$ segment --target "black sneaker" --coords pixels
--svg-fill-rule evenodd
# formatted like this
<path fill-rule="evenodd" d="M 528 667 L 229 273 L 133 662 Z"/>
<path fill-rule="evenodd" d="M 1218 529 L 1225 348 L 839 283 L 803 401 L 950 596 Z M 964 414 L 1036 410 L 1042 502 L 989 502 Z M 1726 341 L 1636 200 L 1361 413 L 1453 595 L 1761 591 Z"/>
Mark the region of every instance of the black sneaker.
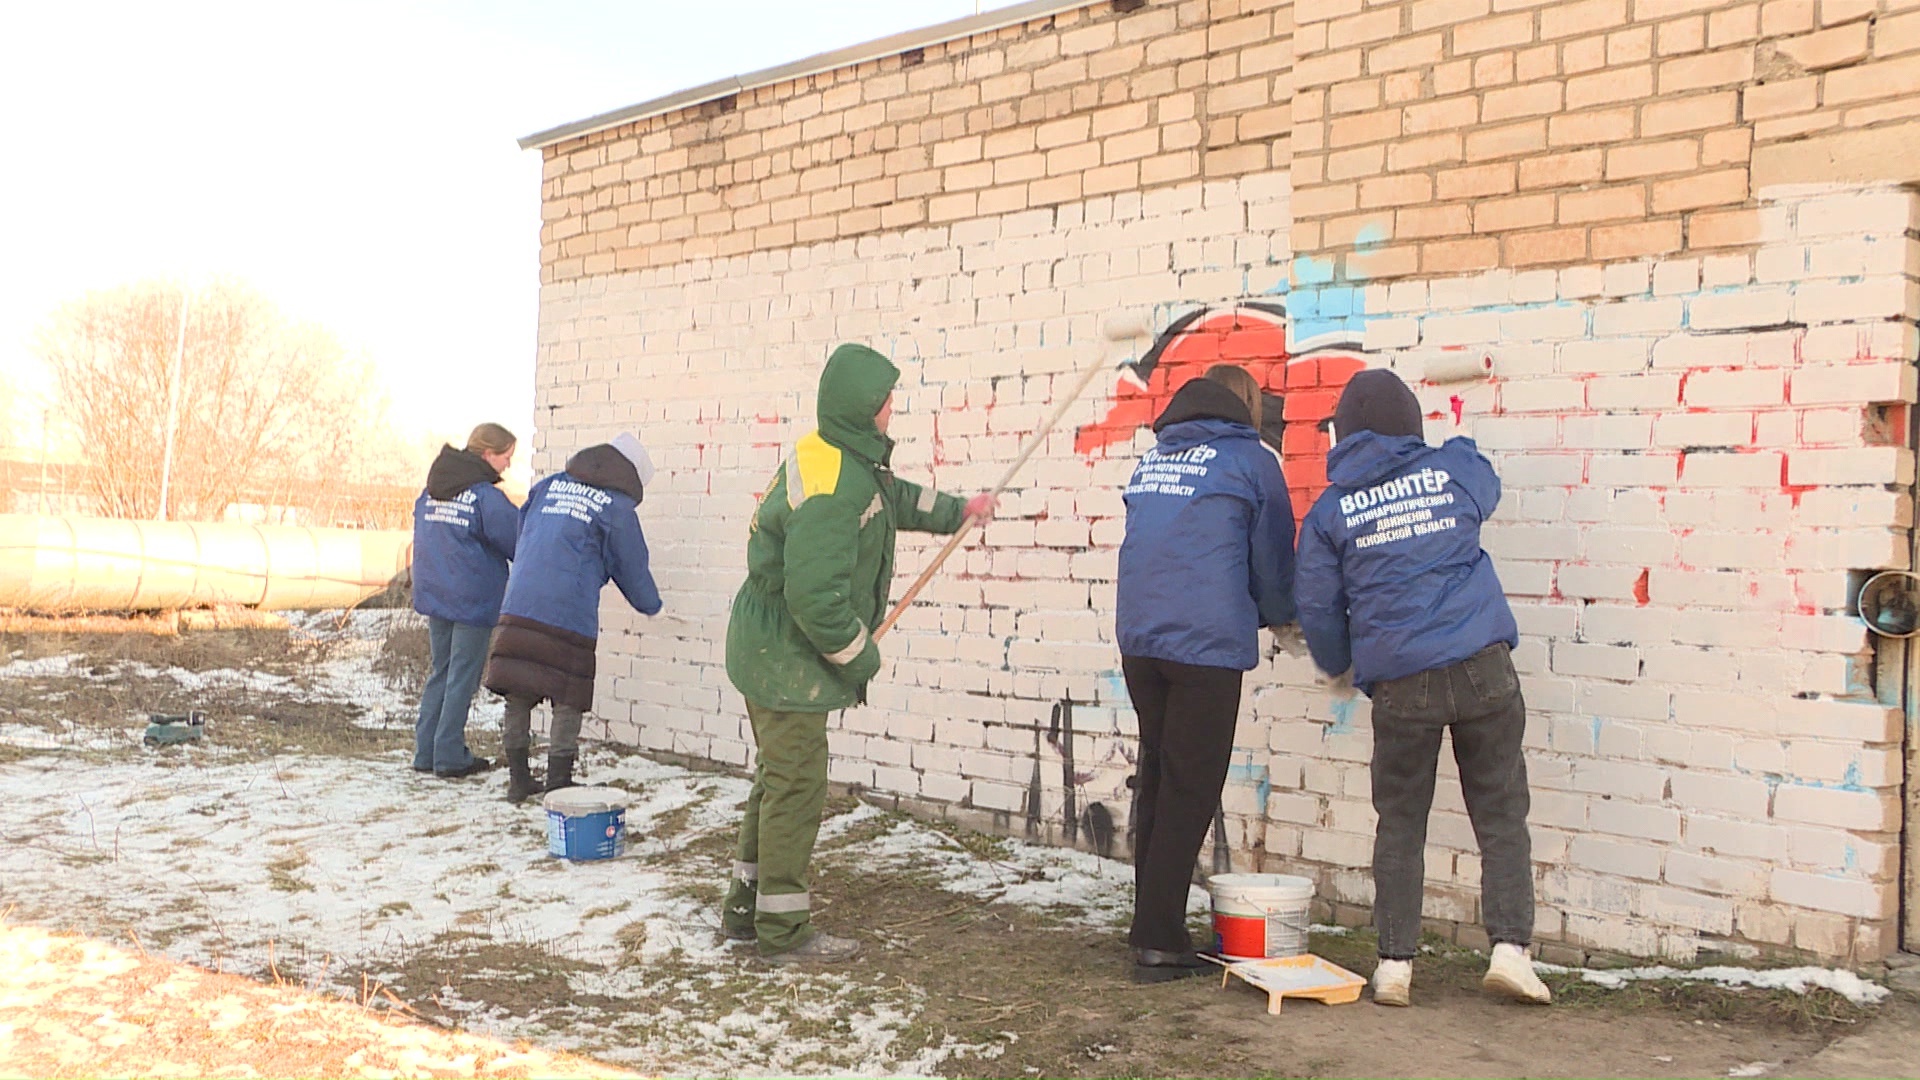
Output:
<path fill-rule="evenodd" d="M 457 779 L 475 775 L 492 769 L 494 765 L 489 759 L 479 756 L 475 756 L 472 762 L 464 768 L 449 770 L 434 769 L 435 776 L 444 779 Z"/>

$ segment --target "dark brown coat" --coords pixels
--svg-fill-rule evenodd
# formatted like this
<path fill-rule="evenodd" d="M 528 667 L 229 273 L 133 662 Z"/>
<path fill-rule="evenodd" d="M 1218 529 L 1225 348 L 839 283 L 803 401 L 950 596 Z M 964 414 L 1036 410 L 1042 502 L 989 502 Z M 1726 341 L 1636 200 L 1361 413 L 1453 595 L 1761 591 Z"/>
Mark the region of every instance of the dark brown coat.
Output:
<path fill-rule="evenodd" d="M 585 711 L 592 708 L 596 667 L 596 639 L 520 616 L 501 615 L 482 680 L 486 689 L 505 696 L 529 696 Z"/>

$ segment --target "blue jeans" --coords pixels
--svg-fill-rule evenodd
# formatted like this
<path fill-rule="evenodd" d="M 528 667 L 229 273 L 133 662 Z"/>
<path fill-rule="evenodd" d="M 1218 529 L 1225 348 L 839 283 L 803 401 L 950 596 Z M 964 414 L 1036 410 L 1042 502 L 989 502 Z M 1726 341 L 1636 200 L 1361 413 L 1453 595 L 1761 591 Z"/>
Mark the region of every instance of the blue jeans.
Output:
<path fill-rule="evenodd" d="M 466 743 L 465 733 L 471 702 L 477 690 L 487 656 L 492 628 L 462 624 L 431 616 L 428 621 L 432 660 L 431 672 L 425 686 L 417 720 L 413 766 L 416 770 L 446 772 L 467 768 L 475 759 Z"/>

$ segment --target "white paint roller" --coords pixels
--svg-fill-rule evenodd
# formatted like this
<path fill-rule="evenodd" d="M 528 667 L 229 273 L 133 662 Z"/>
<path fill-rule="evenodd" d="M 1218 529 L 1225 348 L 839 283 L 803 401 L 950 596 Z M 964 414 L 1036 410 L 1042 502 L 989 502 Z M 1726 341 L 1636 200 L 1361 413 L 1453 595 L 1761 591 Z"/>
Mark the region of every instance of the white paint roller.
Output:
<path fill-rule="evenodd" d="M 1430 384 L 1442 384 L 1476 380 L 1490 377 L 1493 371 L 1493 361 L 1490 355 L 1473 353 L 1450 353 L 1429 360 L 1426 364 L 1423 375 L 1423 381 Z"/>

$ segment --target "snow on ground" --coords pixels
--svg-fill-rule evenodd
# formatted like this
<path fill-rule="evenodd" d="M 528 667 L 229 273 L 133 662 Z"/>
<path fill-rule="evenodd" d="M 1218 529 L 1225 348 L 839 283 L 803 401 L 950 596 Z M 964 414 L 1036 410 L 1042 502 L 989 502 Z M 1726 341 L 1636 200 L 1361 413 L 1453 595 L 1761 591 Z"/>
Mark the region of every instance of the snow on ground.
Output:
<path fill-rule="evenodd" d="M 218 969 L 331 978 L 335 990 L 358 995 L 361 970 L 396 985 L 421 958 L 501 947 L 553 958 L 567 991 L 517 1009 L 464 1000 L 444 985 L 435 996 L 471 1030 L 668 1072 L 694 1075 L 927 1074 L 953 1056 L 997 1056 L 1000 1043 L 962 1045 L 913 1029 L 925 992 L 855 970 L 791 971 L 751 963 L 752 949 L 723 941 L 711 900 L 730 869 L 721 842 L 690 855 L 690 843 L 731 838 L 749 784 L 741 778 L 695 772 L 602 748 L 583 761 L 591 781 L 632 791 L 627 856 L 603 863 L 569 863 L 546 855 L 544 810 L 504 803 L 499 774 L 456 784 L 412 773 L 401 752 L 376 760 L 296 754 L 259 758 L 217 740 L 157 750 L 140 746 L 133 716 L 126 732 L 74 731 L 61 735 L 19 724 L 0 729 L 0 740 L 49 753 L 0 767 L 0 832 L 22 840 L 0 848 L 0 904 L 15 906 L 14 917 L 125 941 L 130 933 L 168 955 Z M 1085 906 L 1107 921 L 1126 912 L 1131 870 L 1085 853 L 1006 842 L 984 861 L 938 830 L 862 805 L 825 823 L 820 855 L 922 869 L 968 897 L 1048 907 Z M 187 689 L 238 687 L 265 695 L 348 701 L 366 710 L 362 724 L 411 727 L 412 700 L 370 669 L 391 614 L 371 613 L 344 620 L 309 620 L 294 630 L 329 642 L 329 657 L 299 677 L 226 670 L 198 672 L 120 664 L 97 673 L 79 656 L 9 664 L 0 674 L 112 678 L 121 673 L 167 678 Z M 509 956 L 491 978 L 531 979 Z"/>
<path fill-rule="evenodd" d="M 554 958 L 543 979 L 561 978 L 566 991 L 512 1009 L 464 999 L 444 985 L 435 996 L 471 1030 L 665 1072 L 697 1075 L 926 1074 L 954 1056 L 996 1056 L 1004 1045 L 934 1042 L 914 1025 L 925 991 L 858 971 L 790 971 L 750 963 L 751 949 L 724 942 L 711 900 L 728 873 L 727 845 L 749 786 L 744 779 L 696 772 L 600 747 L 583 761 L 591 781 L 630 790 L 628 854 L 604 863 L 569 863 L 546 855 L 544 810 L 504 803 L 499 774 L 456 784 L 412 773 L 402 752 L 377 760 L 288 753 L 261 760 L 217 740 L 153 751 L 120 733 L 46 731 L 5 724 L 0 740 L 45 753 L 1 767 L 0 906 L 14 905 L 14 917 L 122 939 L 129 931 L 173 957 L 223 969 L 262 972 L 273 962 L 357 995 L 361 970 L 397 983 L 411 964 L 432 956 L 502 947 Z M 1081 852 L 1001 840 L 965 846 L 934 828 L 863 805 L 824 824 L 820 857 L 928 873 L 959 897 L 1075 911 L 1078 924 L 1122 924 L 1131 908 L 1129 867 Z M 299 679 L 237 671 L 156 671 L 185 687 L 234 685 L 359 705 L 367 726 L 411 726 L 412 700 L 371 669 L 384 630 L 407 612 L 307 617 L 293 631 L 329 643 L 329 657 Z M 1794 990 L 1823 985 L 1856 1001 L 1879 1002 L 1888 992 L 1843 971 L 1652 968 L 1580 973 L 1604 987 L 1639 979 L 1692 979 Z M 0 666 L 0 678 L 55 675 L 104 678 L 80 657 L 54 657 Z M 504 959 L 497 978 L 526 981 L 534 976 Z M 1193 910 L 1205 911 L 1205 893 L 1193 890 Z"/>
<path fill-rule="evenodd" d="M 1620 969 L 1576 969 L 1537 961 L 1534 968 L 1543 972 L 1575 972 L 1585 981 L 1609 989 L 1623 988 L 1631 982 L 1674 980 L 1708 982 L 1730 987 L 1749 987 L 1785 990 L 1802 995 L 1814 987 L 1829 990 L 1858 1005 L 1876 1005 L 1891 995 L 1887 987 L 1868 981 L 1849 971 L 1808 966 L 1768 969 L 1722 966 L 1681 969 L 1660 965 Z"/>
<path fill-rule="evenodd" d="M 587 758 L 594 781 L 628 787 L 638 794 L 628 820 L 637 840 L 625 859 L 573 864 L 546 855 L 544 810 L 506 805 L 493 782 L 450 783 L 413 774 L 400 754 L 379 762 L 298 756 L 259 762 L 183 747 L 129 753 L 129 761 L 84 763 L 38 758 L 0 768 L 0 829 L 27 840 L 0 850 L 0 893 L 22 918 L 75 924 L 101 937 L 121 937 L 130 928 L 172 956 L 223 969 L 265 970 L 271 955 L 285 966 L 368 971 L 396 983 L 405 964 L 430 949 L 507 945 L 533 947 L 564 962 L 570 999 L 610 1002 L 590 1007 L 557 1000 L 519 1015 L 476 1007 L 465 1019 L 471 1030 L 682 1074 L 925 1073 L 954 1053 L 997 1053 L 994 1046 L 896 1046 L 919 1010 L 920 990 L 871 986 L 859 973 L 756 971 L 741 985 L 746 948 L 730 947 L 718 934 L 717 910 L 687 895 L 690 884 L 725 880 L 721 859 L 659 859 L 699 835 L 732 831 L 747 783 L 600 752 Z M 643 835 L 648 822 L 682 807 L 692 812 L 672 836 Z M 1046 866 L 1058 866 L 1047 849 L 1032 849 Z M 928 848 L 944 839 L 922 830 Z"/>

